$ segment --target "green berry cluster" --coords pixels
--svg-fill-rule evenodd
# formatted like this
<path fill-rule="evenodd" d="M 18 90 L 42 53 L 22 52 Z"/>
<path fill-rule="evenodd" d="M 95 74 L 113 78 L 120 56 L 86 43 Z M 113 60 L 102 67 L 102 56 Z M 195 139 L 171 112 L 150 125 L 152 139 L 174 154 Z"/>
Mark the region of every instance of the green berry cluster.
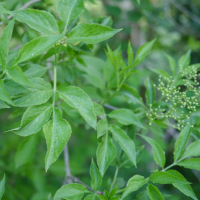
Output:
<path fill-rule="evenodd" d="M 175 80 L 171 77 L 165 77 L 159 76 L 159 82 L 157 86 L 154 83 L 154 87 L 159 91 L 160 91 L 162 96 L 160 100 L 161 100 L 163 100 L 166 102 L 164 106 L 158 106 L 156 108 L 150 105 L 150 109 L 147 115 L 150 121 L 149 126 L 156 119 L 173 119 L 177 121 L 177 125 L 173 127 L 180 130 L 189 124 L 189 120 L 191 116 L 191 114 L 197 110 L 200 93 L 199 84 L 197 79 L 198 77 L 198 70 L 193 66 L 189 66 L 186 70 L 181 68 L 179 75 Z M 160 101 L 160 105 L 162 105 L 161 101 Z M 179 83 L 178 85 L 177 87 L 177 83 Z"/>

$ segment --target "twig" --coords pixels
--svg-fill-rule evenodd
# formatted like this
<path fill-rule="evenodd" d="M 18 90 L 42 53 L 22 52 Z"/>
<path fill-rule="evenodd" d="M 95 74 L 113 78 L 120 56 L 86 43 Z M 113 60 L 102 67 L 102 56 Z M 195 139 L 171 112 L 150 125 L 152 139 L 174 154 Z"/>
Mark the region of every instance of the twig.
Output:
<path fill-rule="evenodd" d="M 68 147 L 68 143 L 67 143 L 64 148 L 64 156 L 65 164 L 66 178 L 69 177 L 73 176 L 71 174 L 69 162 L 69 154 Z"/>
<path fill-rule="evenodd" d="M 112 110 L 114 110 L 118 109 L 118 108 L 108 104 L 104 104 L 104 107 L 108 108 Z"/>
<path fill-rule="evenodd" d="M 33 4 L 41 1 L 42 0 L 33 0 L 31 1 L 30 1 L 24 4 L 19 10 L 22 10 L 28 7 Z M 9 15 L 7 19 L 8 20 L 12 19 L 13 15 Z M 4 24 L 2 23 L 4 22 L 0 22 L 0 25 Z"/>
<path fill-rule="evenodd" d="M 200 24 L 200 18 L 199 17 L 188 10 L 181 4 L 179 2 L 170 0 L 171 3 L 178 9 L 187 16 L 194 21 L 199 24 Z"/>

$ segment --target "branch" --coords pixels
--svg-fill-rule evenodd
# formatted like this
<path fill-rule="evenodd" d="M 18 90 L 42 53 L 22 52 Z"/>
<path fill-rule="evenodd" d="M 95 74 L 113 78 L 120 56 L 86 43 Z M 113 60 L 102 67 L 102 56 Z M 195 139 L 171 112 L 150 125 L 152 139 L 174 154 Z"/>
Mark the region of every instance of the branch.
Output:
<path fill-rule="evenodd" d="M 67 142 L 64 148 L 64 156 L 65 164 L 66 178 L 69 177 L 73 176 L 71 174 L 69 162 L 69 153 L 68 148 L 68 144 Z"/>
<path fill-rule="evenodd" d="M 188 10 L 181 4 L 178 2 L 170 0 L 171 3 L 179 10 L 191 19 L 197 23 L 200 24 L 200 18 L 199 17 Z"/>
<path fill-rule="evenodd" d="M 33 4 L 41 1 L 42 0 L 34 0 L 30 1 L 24 4 L 19 10 L 22 10 L 29 7 L 29 6 Z M 7 19 L 8 20 L 12 19 L 13 15 L 9 15 Z M 0 25 L 4 24 L 2 23 L 4 22 L 0 22 Z"/>

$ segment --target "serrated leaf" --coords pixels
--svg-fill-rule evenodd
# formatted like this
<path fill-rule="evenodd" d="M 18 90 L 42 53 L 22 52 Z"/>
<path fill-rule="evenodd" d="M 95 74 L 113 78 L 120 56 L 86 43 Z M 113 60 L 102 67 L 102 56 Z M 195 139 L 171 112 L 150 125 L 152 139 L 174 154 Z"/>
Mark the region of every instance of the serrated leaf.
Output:
<path fill-rule="evenodd" d="M 200 140 L 196 141 L 192 143 L 188 146 L 187 147 L 184 153 L 183 154 L 182 158 L 185 158 L 195 156 L 200 156 Z"/>
<path fill-rule="evenodd" d="M 128 66 L 131 66 L 134 58 L 133 48 L 132 50 L 131 42 L 129 40 L 128 47 L 128 52 L 127 50 L 128 58 Z"/>
<path fill-rule="evenodd" d="M 88 195 L 88 196 L 83 199 L 85 200 L 99 200 L 99 197 L 95 194 L 90 194 L 92 195 Z"/>
<path fill-rule="evenodd" d="M 18 12 L 16 16 L 16 20 L 25 23 L 32 28 L 39 32 L 50 35 L 51 34 L 55 32 L 59 32 L 58 26 L 54 17 L 48 12 L 42 10 L 28 9 L 23 9 Z"/>
<path fill-rule="evenodd" d="M 109 137 L 107 133 L 103 138 L 102 142 L 101 142 L 98 146 L 96 154 L 97 158 L 97 162 L 101 175 L 103 176 L 108 167 L 115 157 L 116 153 L 116 147 L 114 146 L 112 141 L 110 137 Z"/>
<path fill-rule="evenodd" d="M 0 182 L 0 200 L 1 200 L 5 191 L 5 181 L 6 177 L 4 173 L 4 176 L 2 180 Z"/>
<path fill-rule="evenodd" d="M 96 117 L 94 113 L 94 107 L 92 102 L 89 96 L 81 89 L 77 87 L 71 86 L 63 88 L 59 91 L 60 93 L 60 98 L 62 99 L 68 104 L 73 107 L 77 109 L 81 115 L 89 125 L 95 129 L 96 129 Z"/>
<path fill-rule="evenodd" d="M 5 191 L 5 185 L 6 177 L 4 173 L 3 179 L 0 181 L 0 200 L 1 200 Z"/>
<path fill-rule="evenodd" d="M 34 105 L 39 105 L 47 102 L 53 94 L 53 91 L 50 83 L 44 81 L 43 79 L 39 78 L 34 78 L 29 80 L 31 81 L 31 82 L 34 86 L 34 88 L 30 88 L 29 91 L 23 94 L 20 94 L 13 97 L 15 105 L 15 106 L 22 107 L 26 107 Z"/>
<path fill-rule="evenodd" d="M 155 100 L 156 94 L 155 89 L 152 82 L 150 81 L 149 77 L 148 77 L 145 82 L 146 92 L 145 91 L 146 104 L 150 106 L 151 105 L 155 102 Z"/>
<path fill-rule="evenodd" d="M 101 174 L 98 169 L 93 159 L 92 160 L 90 168 L 91 183 L 91 187 L 95 190 L 93 191 L 97 191 L 99 187 L 100 187 L 102 183 L 102 179 Z"/>
<path fill-rule="evenodd" d="M 63 36 L 63 34 L 59 35 L 53 36 L 41 36 L 37 38 L 32 40 L 26 44 L 20 49 L 19 54 L 17 58 L 14 62 L 13 65 L 17 65 L 18 64 L 29 60 L 35 57 L 40 55 L 49 49 L 60 40 Z"/>
<path fill-rule="evenodd" d="M 63 198 L 70 198 L 74 196 L 86 193 L 88 193 L 88 191 L 85 186 L 84 186 L 80 184 L 74 183 L 70 183 L 72 184 L 68 184 L 61 187 L 56 193 L 54 197 L 54 200 L 60 199 Z"/>
<path fill-rule="evenodd" d="M 48 69 L 47 67 L 43 67 L 43 66 L 36 64 L 31 64 L 33 63 L 29 64 L 29 68 L 23 73 L 25 74 L 27 78 L 32 78 L 41 77 L 45 74 Z"/>
<path fill-rule="evenodd" d="M 174 78 L 176 75 L 176 63 L 174 59 L 170 56 L 166 54 L 165 53 L 166 58 L 167 58 L 172 72 Z"/>
<path fill-rule="evenodd" d="M 74 43 L 79 42 L 85 42 L 91 44 L 97 43 L 107 39 L 111 37 L 120 31 L 122 30 L 116 29 L 116 30 L 109 27 L 103 26 L 99 24 L 92 24 L 82 23 L 78 25 L 73 29 L 72 30 L 68 36 L 68 42 Z"/>
<path fill-rule="evenodd" d="M 191 57 L 190 58 L 191 50 L 189 50 L 182 56 L 181 57 L 178 62 L 180 68 L 184 69 L 189 66 Z"/>
<path fill-rule="evenodd" d="M 138 190 L 140 188 L 145 184 L 147 183 L 147 182 L 144 177 L 139 175 L 136 175 L 134 176 L 128 180 L 127 187 L 126 185 L 125 191 L 124 191 L 121 199 L 125 198 L 128 195 L 133 192 Z"/>
<path fill-rule="evenodd" d="M 121 89 L 120 91 L 127 99 L 128 103 L 139 104 L 143 106 L 144 106 L 141 96 L 139 95 L 136 89 L 125 84 L 124 84 Z"/>
<path fill-rule="evenodd" d="M 45 135 L 47 146 L 47 153 L 45 159 L 45 165 L 46 171 L 48 170 L 51 165 L 55 162 L 63 150 L 65 146 L 71 135 L 71 127 L 67 121 L 61 118 L 61 112 L 58 108 L 54 108 L 53 119 L 44 126 L 43 129 Z"/>
<path fill-rule="evenodd" d="M 7 105 L 4 101 L 0 100 L 0 109 L 9 108 L 11 107 Z"/>
<path fill-rule="evenodd" d="M 52 105 L 47 103 L 48 104 L 45 104 L 37 106 L 30 106 L 25 112 L 22 118 L 21 126 L 19 130 L 14 131 L 15 134 L 22 136 L 28 136 L 35 133 L 39 132 L 49 119 L 53 110 L 53 109 Z"/>
<path fill-rule="evenodd" d="M 146 57 L 151 51 L 155 41 L 157 40 L 155 39 L 141 46 L 137 52 L 133 66 L 135 67 L 136 66 L 143 61 Z"/>
<path fill-rule="evenodd" d="M 37 140 L 36 136 L 34 135 L 35 136 L 31 136 L 27 138 L 20 144 L 15 156 L 15 164 L 16 168 L 25 164 L 30 161 L 33 155 L 36 148 Z"/>
<path fill-rule="evenodd" d="M 126 154 L 134 165 L 135 165 L 135 167 L 137 166 L 136 161 L 136 154 L 135 145 L 133 141 L 133 140 L 130 139 L 126 133 L 126 132 L 119 128 L 119 127 L 115 125 L 111 125 L 110 128 L 111 131 L 114 136 L 114 137 L 119 143 L 121 147 Z"/>
<path fill-rule="evenodd" d="M 107 115 L 111 118 L 117 119 L 121 124 L 128 125 L 133 124 L 141 128 L 145 128 L 143 126 L 138 119 L 131 110 L 125 109 L 118 109 L 114 110 Z"/>
<path fill-rule="evenodd" d="M 149 180 L 154 183 L 165 184 L 171 184 L 176 183 L 185 184 L 189 184 L 185 178 L 180 175 L 180 173 L 175 170 L 170 170 L 163 172 L 161 171 L 155 172 L 151 174 Z"/>
<path fill-rule="evenodd" d="M 13 101 L 12 100 L 6 90 L 5 91 L 4 83 L 1 79 L 0 82 L 0 100 L 7 102 L 9 104 L 14 105 Z"/>
<path fill-rule="evenodd" d="M 100 120 L 99 120 L 97 124 L 97 138 L 101 137 L 106 134 L 106 133 L 108 129 L 108 124 L 106 119 L 104 118 Z"/>
<path fill-rule="evenodd" d="M 33 87 L 33 85 L 30 81 L 25 75 L 20 67 L 16 66 L 13 66 L 9 68 L 8 67 L 7 74 L 11 79 L 20 84 L 26 86 Z"/>
<path fill-rule="evenodd" d="M 159 166 L 163 168 L 165 164 L 166 159 L 165 156 L 164 152 L 161 146 L 154 140 L 149 137 L 141 135 L 140 136 L 148 142 L 151 146 L 153 150 L 153 156 L 155 161 Z"/>
<path fill-rule="evenodd" d="M 148 184 L 147 190 L 148 196 L 149 196 L 151 200 L 164 200 L 164 198 L 157 187 L 151 184 L 149 186 Z"/>
<path fill-rule="evenodd" d="M 174 151 L 174 161 L 176 162 L 182 155 L 185 147 L 189 139 L 191 130 L 190 125 L 187 126 L 183 129 L 179 135 L 178 139 L 176 141 Z"/>
<path fill-rule="evenodd" d="M 4 30 L 2 36 L 0 40 L 0 63 L 2 66 L 3 71 L 5 68 L 6 70 L 7 64 L 8 53 L 9 51 L 10 42 L 12 35 L 13 29 L 15 21 L 14 19 L 12 20 L 11 20 Z"/>
<path fill-rule="evenodd" d="M 66 23 L 66 26 L 72 20 L 76 18 L 85 10 L 84 5 L 84 0 L 57 0 L 56 3 L 56 7 L 59 14 L 61 20 Z"/>
<path fill-rule="evenodd" d="M 179 162 L 177 165 L 187 168 L 192 169 L 199 170 L 200 172 L 200 158 L 192 158 L 190 159 L 189 159 Z"/>

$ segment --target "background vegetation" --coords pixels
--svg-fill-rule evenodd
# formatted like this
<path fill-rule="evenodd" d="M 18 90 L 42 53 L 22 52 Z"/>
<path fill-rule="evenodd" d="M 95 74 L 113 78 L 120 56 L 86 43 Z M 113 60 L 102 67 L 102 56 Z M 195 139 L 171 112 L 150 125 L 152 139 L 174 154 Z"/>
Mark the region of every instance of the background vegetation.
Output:
<path fill-rule="evenodd" d="M 200 1 L 196 0 L 183 0 L 179 1 L 167 0 L 142 0 L 140 4 L 135 0 L 88 0 L 85 4 L 87 11 L 80 16 L 80 21 L 95 21 L 97 17 L 111 16 L 109 23 L 113 23 L 112 27 L 116 28 L 123 28 L 123 30 L 112 38 L 104 42 L 99 43 L 94 46 L 93 55 L 85 53 L 81 54 L 83 61 L 91 68 L 102 68 L 106 62 L 106 56 L 105 51 L 107 42 L 113 50 L 121 46 L 123 58 L 127 60 L 127 50 L 129 39 L 135 51 L 143 44 L 157 37 L 153 50 L 146 60 L 137 67 L 138 71 L 128 79 L 127 83 L 136 88 L 144 100 L 145 98 L 145 88 L 144 83 L 147 77 L 150 77 L 151 81 L 157 84 L 159 75 L 154 71 L 157 69 L 164 70 L 168 72 L 170 68 L 164 53 L 169 54 L 176 60 L 190 49 L 191 51 L 191 64 L 200 62 Z M 25 110 L 21 108 L 0 109 L 0 179 L 5 172 L 7 176 L 6 192 L 3 200 L 44 200 L 50 193 L 54 194 L 65 181 L 65 163 L 63 155 L 53 164 L 48 173 L 45 172 L 44 161 L 46 150 L 46 145 L 43 132 L 41 131 L 32 138 L 30 145 L 32 150 L 30 154 L 29 162 L 23 165 L 15 162 L 16 158 L 16 153 L 22 143 L 25 139 L 10 132 L 4 133 L 5 131 L 19 126 L 22 114 Z M 85 183 L 90 184 L 89 167 L 91 163 L 91 157 L 95 158 L 95 154 L 97 146 L 96 132 L 90 128 L 83 120 L 77 112 L 72 112 L 68 116 L 68 120 L 72 126 L 73 134 L 69 143 L 70 168 L 73 176 L 78 178 Z M 98 101 L 99 97 L 99 90 L 94 87 L 97 81 L 99 85 L 102 78 L 96 79 L 89 79 L 86 74 L 81 73 L 83 66 L 76 60 L 70 60 L 71 57 L 78 56 L 72 52 L 67 63 L 72 67 L 64 68 L 61 62 L 58 72 L 58 83 L 75 83 L 83 89 L 94 101 Z M 166 151 L 167 159 L 166 163 L 171 165 L 173 158 L 173 146 L 170 142 L 177 138 L 177 132 L 164 125 L 164 127 L 148 128 L 144 130 L 159 142 Z M 38 36 L 38 33 L 26 25 L 21 23 L 17 22 L 14 28 L 13 36 L 10 49 L 14 52 L 24 44 Z M 147 176 L 154 168 L 154 163 L 151 153 L 150 148 L 147 144 L 141 156 L 142 158 L 138 166 L 137 172 Z M 187 180 L 193 183 L 193 189 L 199 199 L 200 197 L 199 187 L 200 185 L 200 173 L 194 170 L 189 171 L 180 167 L 174 167 L 184 175 Z M 35 3 L 29 6 L 31 8 L 45 10 L 57 16 L 54 0 L 43 0 Z M 115 96 L 110 103 L 113 107 L 122 108 L 126 107 L 136 110 L 138 105 L 127 102 L 120 96 Z M 16 10 L 20 8 L 29 1 L 26 0 L 4 0 L 0 2 L 7 10 Z M 170 200 L 189 199 L 182 194 L 170 185 L 164 185 L 161 190 L 171 195 Z M 134 174 L 135 166 L 130 168 L 124 169 L 119 172 L 119 178 L 117 184 L 122 185 Z M 102 188 L 106 187 L 112 181 L 108 178 L 114 176 L 114 167 L 111 166 L 106 173 Z M 2 21 L 0 29 L 0 36 L 7 23 L 6 18 L 7 15 L 0 14 L 0 18 Z M 196 128 L 193 132 L 196 138 L 200 138 L 199 129 L 200 128 L 199 117 L 197 117 Z M 127 130 L 130 136 L 133 137 L 134 127 L 129 126 Z M 48 62 L 43 57 L 44 66 L 49 67 Z M 46 74 L 45 79 L 50 80 L 52 74 Z M 61 104 L 62 109 L 68 109 L 65 104 Z M 110 112 L 111 108 L 107 105 L 106 110 Z M 132 199 L 136 196 L 130 196 L 126 200 Z M 139 140 L 138 144 L 142 145 Z"/>

